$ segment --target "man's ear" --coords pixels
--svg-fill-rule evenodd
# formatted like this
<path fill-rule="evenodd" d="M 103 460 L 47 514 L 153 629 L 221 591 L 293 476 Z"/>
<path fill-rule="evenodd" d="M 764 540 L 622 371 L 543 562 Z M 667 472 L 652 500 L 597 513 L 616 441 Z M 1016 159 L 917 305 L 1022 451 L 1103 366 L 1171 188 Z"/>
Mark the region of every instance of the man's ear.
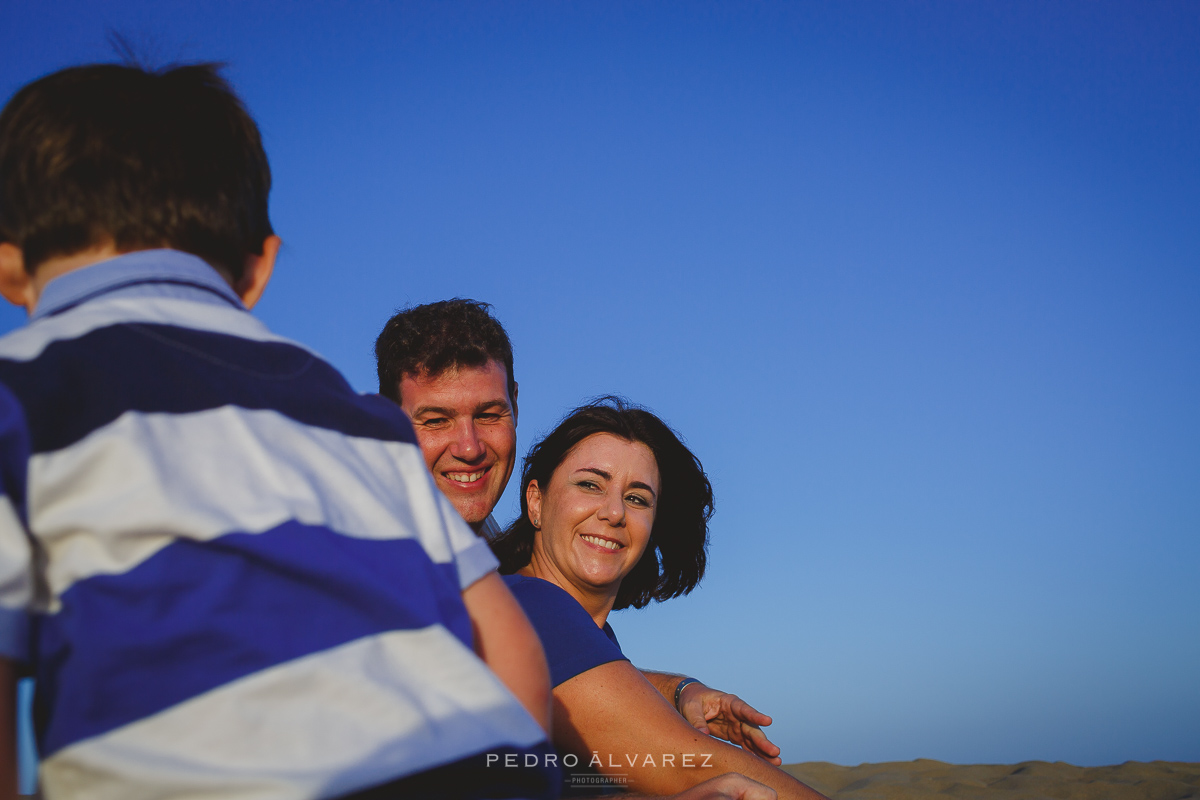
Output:
<path fill-rule="evenodd" d="M 541 525 L 542 499 L 542 495 L 537 480 L 535 479 L 528 482 L 526 489 L 526 498 L 529 518 L 535 529 L 540 529 Z"/>
<path fill-rule="evenodd" d="M 514 427 L 516 426 L 518 417 L 518 408 L 517 401 L 519 385 L 516 381 L 514 381 L 510 399 L 513 413 L 513 421 Z"/>
<path fill-rule="evenodd" d="M 32 277 L 26 272 L 23 251 L 11 242 L 2 242 L 0 246 L 0 294 L 12 304 L 26 308 L 31 314 L 34 302 Z"/>
<path fill-rule="evenodd" d="M 253 255 L 247 256 L 242 277 L 233 287 L 247 309 L 253 308 L 261 297 L 271 276 L 281 243 L 281 238 L 273 234 L 264 240 L 261 255 Z"/>

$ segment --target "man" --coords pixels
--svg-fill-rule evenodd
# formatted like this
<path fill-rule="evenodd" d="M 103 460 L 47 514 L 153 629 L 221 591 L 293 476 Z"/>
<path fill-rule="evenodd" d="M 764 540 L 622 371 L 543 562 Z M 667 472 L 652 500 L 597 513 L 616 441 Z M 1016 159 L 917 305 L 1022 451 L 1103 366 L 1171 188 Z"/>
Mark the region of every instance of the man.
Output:
<path fill-rule="evenodd" d="M 517 384 L 514 378 L 512 349 L 507 334 L 489 312 L 487 304 L 457 299 L 411 308 L 392 317 L 376 341 L 376 355 L 381 394 L 399 404 L 412 420 L 426 461 L 436 483 L 475 532 L 488 540 L 501 530 L 491 515 L 511 475 L 516 458 Z"/>
<path fill-rule="evenodd" d="M 518 385 L 514 377 L 512 348 L 506 332 L 484 303 L 466 299 L 453 299 L 406 309 L 392 316 L 375 342 L 380 393 L 399 404 L 413 422 L 418 441 L 436 484 L 477 534 L 490 539 L 501 531 L 491 514 L 511 475 L 515 463 Z M 782 763 L 779 750 L 759 728 L 772 720 L 733 695 L 715 690 L 682 675 L 643 671 L 643 675 L 697 730 L 726 739 L 778 766 Z"/>

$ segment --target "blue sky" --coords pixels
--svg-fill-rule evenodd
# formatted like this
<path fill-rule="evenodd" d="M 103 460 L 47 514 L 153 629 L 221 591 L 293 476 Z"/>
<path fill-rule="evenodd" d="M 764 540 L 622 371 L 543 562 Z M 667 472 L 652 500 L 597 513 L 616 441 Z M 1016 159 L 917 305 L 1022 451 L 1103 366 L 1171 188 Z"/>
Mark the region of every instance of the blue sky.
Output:
<path fill-rule="evenodd" d="M 1200 6 L 1191 2 L 400 3 L 126 2 L 5 3 L 0 9 L 0 95 L 63 65 L 113 58 L 106 34 L 118 30 L 154 61 L 221 60 L 261 125 L 274 170 L 273 219 L 286 247 L 259 313 L 273 328 L 319 349 L 363 391 L 374 391 L 373 338 L 394 309 L 460 295 L 491 302 L 513 338 L 520 391 L 520 450 L 581 400 L 613 391 L 652 408 L 684 434 L 709 471 L 717 492 L 709 576 L 693 596 L 612 619 L 636 665 L 684 672 L 739 693 L 772 715 L 786 761 L 829 760 L 845 764 L 924 757 L 958 762 L 1200 760 L 1200 140 Z M 0 331 L 22 324 L 22 313 L 0 311 Z M 501 517 L 516 513 L 510 490 Z"/>

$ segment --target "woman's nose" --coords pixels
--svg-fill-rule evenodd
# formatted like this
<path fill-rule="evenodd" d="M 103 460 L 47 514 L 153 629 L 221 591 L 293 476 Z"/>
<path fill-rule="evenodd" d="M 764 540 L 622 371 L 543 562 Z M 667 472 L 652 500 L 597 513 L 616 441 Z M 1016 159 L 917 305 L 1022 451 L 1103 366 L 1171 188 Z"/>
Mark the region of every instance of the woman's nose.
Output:
<path fill-rule="evenodd" d="M 607 522 L 613 526 L 619 526 L 623 524 L 625 517 L 625 507 L 623 498 L 619 492 L 608 492 L 604 497 L 601 507 L 598 513 L 599 518 Z"/>

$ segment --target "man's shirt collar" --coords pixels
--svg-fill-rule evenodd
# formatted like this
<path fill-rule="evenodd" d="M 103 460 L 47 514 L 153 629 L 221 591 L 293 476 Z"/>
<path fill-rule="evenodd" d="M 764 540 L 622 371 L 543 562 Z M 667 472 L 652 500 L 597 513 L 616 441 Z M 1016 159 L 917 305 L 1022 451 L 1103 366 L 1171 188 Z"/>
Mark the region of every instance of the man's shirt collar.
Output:
<path fill-rule="evenodd" d="M 113 297 L 154 296 L 193 300 L 244 309 L 241 300 L 219 273 L 200 257 L 170 249 L 156 249 L 128 253 L 65 273 L 46 283 L 31 320 L 53 315 L 100 296 Z"/>
<path fill-rule="evenodd" d="M 478 535 L 490 542 L 495 540 L 502 533 L 502 529 L 498 524 L 492 514 L 489 514 L 482 524 L 478 533 Z"/>

